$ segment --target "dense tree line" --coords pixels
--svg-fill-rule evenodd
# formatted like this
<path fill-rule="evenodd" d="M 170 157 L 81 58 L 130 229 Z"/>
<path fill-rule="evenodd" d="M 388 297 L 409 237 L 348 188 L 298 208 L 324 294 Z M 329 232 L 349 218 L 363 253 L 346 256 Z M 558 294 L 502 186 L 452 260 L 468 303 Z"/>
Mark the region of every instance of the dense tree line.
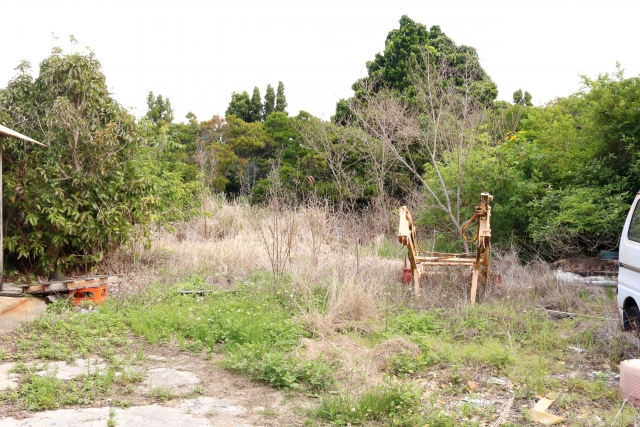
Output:
<path fill-rule="evenodd" d="M 473 47 L 457 46 L 437 25 L 429 29 L 405 16 L 387 37 L 384 50 L 367 63 L 368 75 L 353 83 L 354 97 L 338 101 L 333 119 L 326 122 L 303 111 L 290 117 L 283 83 L 267 87 L 263 98 L 256 86 L 252 92 L 232 93 L 226 114 L 202 121 L 190 112 L 183 122 L 175 122 L 170 99 L 149 91 L 146 114 L 137 120 L 110 96 L 100 64 L 93 53 L 62 54 L 58 49 L 41 63 L 38 76 L 34 78 L 26 61 L 16 68 L 17 74 L 0 93 L 0 122 L 50 145 L 46 149 L 7 139 L 3 167 L 6 214 L 4 246 L 11 266 L 48 270 L 57 266 L 90 265 L 152 222 L 176 222 L 198 214 L 203 193 L 223 192 L 229 197 L 247 197 L 254 203 L 264 203 L 275 180 L 293 201 L 325 200 L 332 209 L 357 211 L 373 204 L 399 205 L 408 194 L 422 194 L 423 206 L 416 215 L 421 226 L 438 230 L 437 249 L 461 250 L 460 225 L 471 213 L 481 191 L 494 193 L 494 244 L 505 247 L 512 244 L 527 247 L 550 258 L 571 254 L 595 254 L 599 249 L 615 248 L 629 203 L 640 186 L 640 78 L 626 78 L 621 70 L 592 79 L 583 78 L 583 90 L 540 107 L 533 106 L 531 94 L 520 89 L 513 94 L 513 102 L 496 101 L 497 87 L 480 64 Z"/>

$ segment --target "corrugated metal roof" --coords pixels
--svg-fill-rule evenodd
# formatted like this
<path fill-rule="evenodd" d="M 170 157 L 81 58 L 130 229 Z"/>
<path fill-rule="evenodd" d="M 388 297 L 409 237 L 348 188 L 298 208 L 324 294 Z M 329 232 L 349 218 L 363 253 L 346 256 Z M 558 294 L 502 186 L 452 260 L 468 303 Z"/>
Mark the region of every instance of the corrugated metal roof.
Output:
<path fill-rule="evenodd" d="M 45 145 L 26 136 L 19 133 L 0 124 L 0 136 L 11 137 L 17 138 L 22 140 L 40 145 L 45 146 Z"/>

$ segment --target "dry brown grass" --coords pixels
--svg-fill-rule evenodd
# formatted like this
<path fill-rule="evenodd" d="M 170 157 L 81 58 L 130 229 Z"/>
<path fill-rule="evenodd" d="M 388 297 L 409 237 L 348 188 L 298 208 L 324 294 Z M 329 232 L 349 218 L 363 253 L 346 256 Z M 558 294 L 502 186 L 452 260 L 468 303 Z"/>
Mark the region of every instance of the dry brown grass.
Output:
<path fill-rule="evenodd" d="M 375 352 L 345 335 L 336 335 L 329 339 L 322 338 L 317 340 L 307 339 L 302 340 L 303 351 L 301 355 L 304 360 L 316 360 L 323 357 L 334 369 L 333 377 L 342 385 L 349 388 L 351 392 L 357 394 L 371 386 L 383 383 L 384 377 L 382 370 L 375 362 Z"/>
<path fill-rule="evenodd" d="M 281 207 L 277 209 L 253 207 L 243 202 L 227 202 L 212 198 L 206 206 L 211 215 L 207 219 L 196 218 L 172 227 L 155 227 L 151 232 L 151 244 L 145 247 L 143 238 L 123 248 L 102 263 L 101 270 L 113 273 L 126 273 L 130 279 L 124 293 L 138 293 L 151 283 L 159 285 L 176 283 L 197 275 L 216 288 L 228 289 L 257 271 L 274 271 L 274 262 L 280 263 L 277 268 L 294 293 L 308 297 L 298 299 L 311 302 L 300 307 L 311 330 L 320 335 L 349 330 L 371 331 L 375 319 L 380 317 L 381 303 L 386 298 L 404 299 L 404 289 L 397 286 L 400 265 L 397 260 L 385 260 L 372 255 L 364 255 L 366 247 L 374 244 L 375 232 L 367 237 L 357 231 L 363 227 L 357 216 L 330 215 L 325 207 L 316 205 L 302 208 Z M 290 238 L 280 239 L 274 256 L 274 243 L 279 233 L 288 233 Z M 312 303 L 319 297 L 325 299 L 324 310 Z"/>
<path fill-rule="evenodd" d="M 577 281 L 557 279 L 552 268 L 548 263 L 539 260 L 523 264 L 518 260 L 518 255 L 516 251 L 512 250 L 504 253 L 497 254 L 495 263 L 496 269 L 502 276 L 502 285 L 493 287 L 489 290 L 491 299 L 507 298 L 521 305 L 527 305 L 533 303 L 538 307 L 561 311 L 573 312 L 598 316 L 606 315 L 606 313 L 590 313 L 590 302 L 603 297 L 605 293 L 604 287 L 593 285 L 588 285 Z M 607 306 L 602 308 L 607 311 Z"/>
<path fill-rule="evenodd" d="M 421 352 L 420 348 L 415 344 L 404 338 L 392 338 L 379 344 L 372 350 L 374 363 L 378 370 L 383 371 L 387 369 L 389 360 L 392 355 L 400 354 L 404 353 L 414 357 L 417 357 Z"/>
<path fill-rule="evenodd" d="M 335 368 L 334 376 L 340 384 L 347 386 L 355 394 L 374 385 L 382 384 L 391 356 L 395 354 L 406 353 L 415 356 L 420 355 L 420 350 L 417 345 L 404 338 L 390 338 L 371 349 L 355 341 L 347 335 L 336 334 L 329 339 L 322 337 L 318 339 L 303 339 L 301 356 L 303 360 L 316 360 L 322 357 Z"/>
<path fill-rule="evenodd" d="M 149 247 L 144 247 L 142 238 L 123 248 L 103 263 L 104 267 L 115 272 L 144 272 L 150 281 L 172 283 L 195 275 L 208 276 L 227 276 L 239 281 L 255 269 L 268 270 L 268 262 L 260 241 L 256 238 L 254 225 L 256 210 L 243 203 L 229 203 L 212 200 L 207 207 L 211 214 L 210 218 L 195 218 L 187 222 L 176 225 L 172 228 L 166 227 L 153 227 L 151 231 L 151 241 Z M 205 221 L 207 226 L 207 238 L 205 238 Z"/>
<path fill-rule="evenodd" d="M 526 308 L 534 306 L 540 308 L 588 314 L 588 302 L 603 296 L 604 290 L 599 286 L 586 285 L 576 281 L 560 280 L 556 278 L 550 265 L 544 261 L 536 260 L 525 264 L 520 261 L 516 249 L 503 252 L 493 251 L 490 269 L 493 279 L 485 286 L 480 286 L 478 290 L 478 302 L 489 303 L 507 299 L 512 304 Z M 422 277 L 421 282 L 423 293 L 419 306 L 423 308 L 457 308 L 468 304 L 470 288 L 470 269 L 461 267 L 439 267 L 427 272 Z M 498 274 L 501 280 L 495 279 Z"/>

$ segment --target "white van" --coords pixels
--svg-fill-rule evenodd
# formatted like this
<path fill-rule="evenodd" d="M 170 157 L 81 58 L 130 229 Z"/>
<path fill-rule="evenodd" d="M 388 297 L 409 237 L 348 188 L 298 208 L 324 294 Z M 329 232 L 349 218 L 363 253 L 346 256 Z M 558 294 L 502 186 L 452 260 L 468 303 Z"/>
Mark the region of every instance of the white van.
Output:
<path fill-rule="evenodd" d="M 636 196 L 628 215 L 622 232 L 619 251 L 618 295 L 617 299 L 625 330 L 633 329 L 640 330 L 640 309 L 639 311 L 640 300 L 640 191 Z"/>

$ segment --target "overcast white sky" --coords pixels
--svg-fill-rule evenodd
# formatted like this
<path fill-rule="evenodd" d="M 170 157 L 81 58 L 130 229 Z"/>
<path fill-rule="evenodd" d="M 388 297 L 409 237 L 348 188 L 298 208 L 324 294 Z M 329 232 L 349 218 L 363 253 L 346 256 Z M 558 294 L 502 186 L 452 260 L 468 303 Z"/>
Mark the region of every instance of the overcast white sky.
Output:
<path fill-rule="evenodd" d="M 268 82 L 275 87 L 280 79 L 285 85 L 290 115 L 302 109 L 327 119 L 333 113 L 337 99 L 350 96 L 352 82 L 366 74 L 365 62 L 384 49 L 386 33 L 397 27 L 403 13 L 428 27 L 437 25 L 459 45 L 464 44 L 477 48 L 484 68 L 498 85 L 500 99 L 511 100 L 512 93 L 519 88 L 530 91 L 537 105 L 580 89 L 579 73 L 591 76 L 615 70 L 615 61 L 620 61 L 628 77 L 640 75 L 640 24 L 640 0 L 581 1 L 573 0 L 452 0 L 444 1 L 312 0 L 212 1 L 116 0 L 105 1 L 69 0 L 15 0 L 2 2 L 0 29 L 0 87 L 5 87 L 20 60 L 28 59 L 37 74 L 39 62 L 52 51 L 51 31 L 60 37 L 56 42 L 66 53 L 70 50 L 69 35 L 73 34 L 80 43 L 74 50 L 87 46 L 95 51 L 116 99 L 138 116 L 146 111 L 146 95 L 150 90 L 170 98 L 177 121 L 183 121 L 186 113 L 192 110 L 201 121 L 225 112 L 232 92 L 251 91 L 257 85 L 263 96 Z"/>

